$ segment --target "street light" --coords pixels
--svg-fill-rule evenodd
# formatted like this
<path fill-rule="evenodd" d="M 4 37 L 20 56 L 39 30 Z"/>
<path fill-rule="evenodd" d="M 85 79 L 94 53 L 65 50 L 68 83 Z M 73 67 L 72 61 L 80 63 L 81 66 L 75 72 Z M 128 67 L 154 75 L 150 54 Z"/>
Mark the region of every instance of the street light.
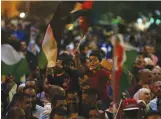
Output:
<path fill-rule="evenodd" d="M 23 12 L 20 13 L 20 18 L 24 18 L 26 14 Z"/>

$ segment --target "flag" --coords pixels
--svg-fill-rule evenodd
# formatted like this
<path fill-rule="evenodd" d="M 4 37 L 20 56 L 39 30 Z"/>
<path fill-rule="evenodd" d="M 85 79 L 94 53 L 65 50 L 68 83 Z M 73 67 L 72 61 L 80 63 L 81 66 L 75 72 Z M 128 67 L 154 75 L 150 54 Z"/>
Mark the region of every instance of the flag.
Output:
<path fill-rule="evenodd" d="M 57 8 L 54 14 L 52 19 L 48 25 L 44 38 L 42 45 L 42 49 L 38 57 L 38 64 L 41 70 L 47 66 L 48 67 L 54 67 L 56 63 L 58 52 L 59 54 L 59 49 L 61 46 L 61 36 L 66 24 L 72 21 L 67 21 L 69 20 L 68 17 L 69 16 L 71 11 L 73 10 L 74 6 L 77 3 L 74 1 L 69 1 L 71 2 L 64 1 L 60 1 L 62 2 L 58 2 Z"/>
<path fill-rule="evenodd" d="M 18 82 L 20 81 L 20 77 L 24 75 L 25 74 L 29 73 L 29 70 L 28 63 L 22 52 L 20 52 L 16 51 L 14 47 L 9 44 L 2 44 L 1 47 L 1 63 L 2 75 L 11 75 L 15 76 L 16 81 Z"/>
<path fill-rule="evenodd" d="M 122 35 L 121 34 L 117 34 L 115 38 L 113 43 L 114 45 L 114 93 L 113 91 L 114 102 L 118 102 L 121 96 L 122 92 L 123 92 L 129 87 L 130 83 L 129 78 L 130 80 L 130 76 L 129 74 L 132 68 L 134 62 L 136 58 L 137 53 L 136 52 L 136 48 L 130 45 L 131 44 L 124 43 L 124 40 Z"/>

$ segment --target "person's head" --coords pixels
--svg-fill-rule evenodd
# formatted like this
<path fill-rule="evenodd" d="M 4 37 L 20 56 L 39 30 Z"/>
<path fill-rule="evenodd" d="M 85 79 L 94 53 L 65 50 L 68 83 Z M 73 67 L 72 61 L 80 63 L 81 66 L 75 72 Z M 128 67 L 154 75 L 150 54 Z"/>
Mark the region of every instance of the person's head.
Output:
<path fill-rule="evenodd" d="M 32 110 L 35 110 L 36 106 L 36 93 L 35 89 L 34 89 L 30 87 L 25 87 L 23 90 L 24 94 L 28 96 L 30 99 L 32 106 Z"/>
<path fill-rule="evenodd" d="M 43 89 L 45 93 L 49 93 L 50 90 L 52 86 L 49 82 L 46 76 L 43 83 Z"/>
<path fill-rule="evenodd" d="M 52 109 L 54 109 L 62 105 L 65 106 L 67 105 L 67 102 L 65 96 L 57 95 L 53 95 L 52 99 L 51 100 L 51 105 Z"/>
<path fill-rule="evenodd" d="M 153 93 L 157 96 L 161 96 L 161 81 L 155 81 L 153 84 Z"/>
<path fill-rule="evenodd" d="M 159 69 L 155 68 L 152 70 L 153 81 L 155 81 L 160 80 L 161 82 L 161 71 Z"/>
<path fill-rule="evenodd" d="M 135 93 L 134 98 L 134 99 L 138 100 L 142 100 L 145 101 L 146 105 L 147 104 L 150 102 L 151 98 L 150 94 L 150 90 L 146 88 L 142 88 L 137 92 Z"/>
<path fill-rule="evenodd" d="M 11 108 L 18 107 L 22 109 L 26 112 L 27 108 L 28 109 L 30 105 L 30 98 L 29 100 L 28 95 L 27 97 L 24 93 L 20 92 L 21 93 L 16 93 L 13 97 L 11 102 L 9 106 L 9 108 Z"/>
<path fill-rule="evenodd" d="M 50 119 L 67 119 L 67 115 L 64 114 L 57 110 L 52 110 L 50 115 Z"/>
<path fill-rule="evenodd" d="M 102 55 L 100 51 L 99 50 L 97 51 L 92 51 L 89 57 L 90 66 L 90 70 L 93 71 L 94 70 L 98 70 L 100 67 L 100 63 L 102 59 Z"/>
<path fill-rule="evenodd" d="M 153 112 L 149 112 L 146 114 L 144 119 L 161 119 L 161 113 L 160 112 L 156 112 L 152 111 Z"/>
<path fill-rule="evenodd" d="M 25 114 L 24 110 L 23 110 L 20 108 L 17 107 L 9 109 L 8 113 L 7 114 L 7 119 L 25 119 Z"/>
<path fill-rule="evenodd" d="M 100 116 L 100 114 L 97 108 L 91 108 L 89 111 L 89 119 L 101 119 Z"/>
<path fill-rule="evenodd" d="M 18 92 L 23 92 L 23 90 L 25 86 L 24 82 L 23 84 L 20 84 L 18 88 Z"/>
<path fill-rule="evenodd" d="M 139 71 L 139 79 L 142 84 L 151 84 L 152 82 L 152 75 L 150 70 L 148 69 L 143 69 Z"/>
<path fill-rule="evenodd" d="M 23 52 L 27 50 L 27 45 L 25 41 L 21 41 L 21 51 Z"/>
<path fill-rule="evenodd" d="M 67 94 L 67 101 L 68 105 L 72 104 L 73 103 L 79 103 L 78 98 L 78 94 L 76 92 L 72 91 L 68 91 Z"/>
<path fill-rule="evenodd" d="M 29 80 L 26 80 L 25 85 L 26 87 L 30 87 L 36 90 L 36 81 L 31 79 L 27 79 Z"/>
<path fill-rule="evenodd" d="M 151 55 L 152 51 L 152 47 L 148 45 L 147 44 L 144 48 L 144 55 L 148 57 Z"/>

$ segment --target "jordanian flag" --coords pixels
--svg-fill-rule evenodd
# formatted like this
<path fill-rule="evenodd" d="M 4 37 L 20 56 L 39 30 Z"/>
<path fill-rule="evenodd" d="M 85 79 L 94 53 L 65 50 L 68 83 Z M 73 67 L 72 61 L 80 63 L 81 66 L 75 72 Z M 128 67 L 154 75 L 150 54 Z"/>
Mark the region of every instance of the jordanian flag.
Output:
<path fill-rule="evenodd" d="M 136 50 L 137 49 L 129 44 L 125 43 L 124 44 L 124 39 L 122 35 L 120 34 L 119 34 L 115 36 L 113 40 L 114 40 L 113 45 L 114 43 L 114 83 L 113 92 L 114 102 L 118 102 L 121 96 L 122 92 L 123 92 L 129 87 L 130 83 L 130 74 L 129 74 L 132 68 L 132 67 L 137 55 Z"/>
<path fill-rule="evenodd" d="M 56 10 L 51 21 L 50 22 L 47 28 L 44 39 L 42 45 L 42 50 L 39 55 L 38 59 L 38 63 L 41 70 L 47 66 L 48 67 L 54 67 L 56 63 L 58 52 L 59 54 L 59 49 L 61 46 L 61 39 L 62 33 L 66 25 L 72 22 L 78 18 L 80 14 L 81 15 L 83 14 L 79 12 L 83 9 L 81 7 L 79 10 L 77 6 L 79 2 L 74 1 L 66 2 L 68 1 L 64 1 L 62 2 L 58 2 L 58 5 Z M 88 8 L 92 5 L 88 5 L 87 2 L 83 2 L 86 7 L 84 7 L 90 9 Z M 73 11 L 74 9 L 74 13 Z"/>
<path fill-rule="evenodd" d="M 11 75 L 15 76 L 15 80 L 18 82 L 19 82 L 21 77 L 26 74 L 30 72 L 29 71 L 28 63 L 22 52 L 20 52 L 16 51 L 14 47 L 13 47 L 9 44 L 2 44 L 1 47 L 1 71 L 2 75 Z"/>

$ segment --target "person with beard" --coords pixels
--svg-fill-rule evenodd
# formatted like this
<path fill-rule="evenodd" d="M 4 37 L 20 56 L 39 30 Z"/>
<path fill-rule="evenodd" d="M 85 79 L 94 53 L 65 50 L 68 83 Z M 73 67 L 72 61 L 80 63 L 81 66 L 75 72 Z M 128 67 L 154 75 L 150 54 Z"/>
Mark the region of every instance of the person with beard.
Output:
<path fill-rule="evenodd" d="M 24 109 L 24 111 L 26 115 L 29 109 L 30 103 L 30 98 L 26 95 L 24 93 L 20 92 L 21 93 L 16 93 L 13 97 L 12 101 L 10 102 L 7 108 L 7 110 L 9 110 L 13 108 L 21 108 L 23 111 Z"/>
<path fill-rule="evenodd" d="M 107 87 L 110 74 L 111 73 L 106 70 L 107 69 L 102 68 L 100 64 L 102 60 L 102 55 L 100 51 L 98 50 L 94 51 L 92 51 L 89 57 L 90 65 L 90 71 L 93 72 L 88 75 L 90 82 L 90 86 L 91 88 L 95 88 L 98 92 L 99 101 L 100 100 L 102 100 L 107 107 L 109 104 L 108 105 L 109 101 L 109 97 Z"/>
<path fill-rule="evenodd" d="M 129 97 L 133 97 L 136 92 L 140 89 L 144 87 L 150 86 L 148 85 L 152 83 L 152 75 L 150 70 L 148 69 L 143 69 L 141 70 L 140 70 L 138 74 L 138 78 L 139 80 L 137 84 L 133 86 L 128 89 L 127 90 L 126 92 Z"/>
<path fill-rule="evenodd" d="M 150 101 L 149 108 L 154 111 L 158 111 L 158 108 L 157 108 L 157 103 L 161 96 L 161 81 L 156 81 L 153 83 L 153 92 L 156 97 L 157 97 Z M 160 101 L 159 102 L 160 102 Z M 159 104 L 160 104 L 160 103 Z"/>
<path fill-rule="evenodd" d="M 30 87 L 25 87 L 23 90 L 24 94 L 28 96 L 29 97 L 31 102 L 30 109 L 28 113 L 30 113 L 27 115 L 31 115 L 27 118 L 33 118 L 34 117 L 39 118 L 40 115 L 43 111 L 43 107 L 40 106 L 35 103 L 37 103 L 36 100 L 36 93 L 35 89 L 34 89 Z"/>

